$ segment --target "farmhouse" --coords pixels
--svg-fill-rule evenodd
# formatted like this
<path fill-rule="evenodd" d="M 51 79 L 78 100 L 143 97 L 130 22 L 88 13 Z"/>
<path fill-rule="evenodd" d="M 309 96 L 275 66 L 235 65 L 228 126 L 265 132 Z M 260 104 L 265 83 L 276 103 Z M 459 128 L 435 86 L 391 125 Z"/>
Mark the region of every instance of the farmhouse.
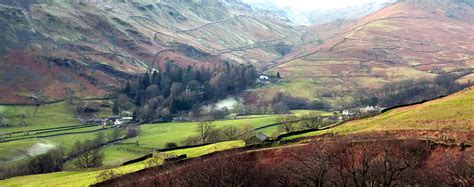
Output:
<path fill-rule="evenodd" d="M 122 123 L 120 116 L 110 116 L 106 118 L 105 117 L 103 124 L 101 125 L 106 126 L 120 126 Z"/>
<path fill-rule="evenodd" d="M 269 77 L 265 75 L 260 75 L 259 78 L 259 80 L 264 81 L 268 81 L 269 79 Z"/>
<path fill-rule="evenodd" d="M 378 106 L 368 106 L 362 110 L 365 110 L 363 111 L 369 113 L 373 112 L 377 112 L 381 110 L 380 109 Z"/>
<path fill-rule="evenodd" d="M 355 114 L 353 113 L 346 109 L 347 110 L 343 110 L 342 115 L 347 116 L 352 116 Z"/>

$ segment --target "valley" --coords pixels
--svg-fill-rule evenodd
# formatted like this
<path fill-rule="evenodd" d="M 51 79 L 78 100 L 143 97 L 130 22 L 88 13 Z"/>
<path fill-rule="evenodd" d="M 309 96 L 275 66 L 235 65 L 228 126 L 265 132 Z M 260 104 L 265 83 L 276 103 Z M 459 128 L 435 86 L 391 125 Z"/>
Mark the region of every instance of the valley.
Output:
<path fill-rule="evenodd" d="M 222 0 L 77 0 L 2 0 L 0 4 L 0 86 L 0 186 L 470 186 L 474 185 L 474 156 L 473 152 L 474 122 L 474 4 L 464 0 L 400 1 L 364 1 L 331 9 L 297 10 L 298 1 L 283 7 L 281 1 Z M 318 1 L 319 5 L 330 5 Z"/>

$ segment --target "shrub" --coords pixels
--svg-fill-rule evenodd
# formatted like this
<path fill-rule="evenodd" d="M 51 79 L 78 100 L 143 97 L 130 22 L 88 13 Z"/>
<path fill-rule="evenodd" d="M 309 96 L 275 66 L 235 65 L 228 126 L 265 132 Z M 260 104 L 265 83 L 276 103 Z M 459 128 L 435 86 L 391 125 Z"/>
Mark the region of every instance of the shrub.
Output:
<path fill-rule="evenodd" d="M 174 148 L 178 147 L 177 143 L 173 142 L 169 142 L 165 144 L 165 148 Z"/>

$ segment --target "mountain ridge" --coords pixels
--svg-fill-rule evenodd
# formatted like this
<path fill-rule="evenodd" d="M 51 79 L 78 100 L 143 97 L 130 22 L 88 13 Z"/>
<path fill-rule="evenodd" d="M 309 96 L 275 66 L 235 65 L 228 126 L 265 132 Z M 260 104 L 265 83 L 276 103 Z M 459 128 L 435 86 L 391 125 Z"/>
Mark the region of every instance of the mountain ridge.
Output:
<path fill-rule="evenodd" d="M 172 61 L 183 66 L 196 64 L 217 63 L 225 61 L 231 61 L 259 66 L 261 61 L 281 58 L 279 53 L 274 50 L 272 46 L 279 42 L 298 40 L 299 31 L 293 26 L 279 19 L 263 22 L 266 18 L 259 15 L 254 16 L 245 6 L 237 1 L 217 1 L 213 0 L 196 2 L 182 1 L 133 1 L 129 2 L 85 1 L 70 2 L 59 0 L 25 1 L 5 1 L 0 4 L 1 22 L 8 26 L 2 33 L 0 52 L 5 53 L 1 63 L 0 81 L 10 81 L 10 83 L 2 83 L 0 89 L 5 95 L 0 102 L 31 102 L 36 98 L 43 100 L 53 100 L 60 99 L 72 94 L 79 97 L 104 96 L 113 89 L 121 86 L 121 82 L 139 73 L 162 67 L 166 61 Z M 52 69 L 39 72 L 32 68 L 34 63 Z M 30 79 L 14 73 L 13 68 L 26 70 L 22 73 Z M 52 74 L 62 74 L 58 77 Z M 33 84 L 28 86 L 25 82 Z"/>

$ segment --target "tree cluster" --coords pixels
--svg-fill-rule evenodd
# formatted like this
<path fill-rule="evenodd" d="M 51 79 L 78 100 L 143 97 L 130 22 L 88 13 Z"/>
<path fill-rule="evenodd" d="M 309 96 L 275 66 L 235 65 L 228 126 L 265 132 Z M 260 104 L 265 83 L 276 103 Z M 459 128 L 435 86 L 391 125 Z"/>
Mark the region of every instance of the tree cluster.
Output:
<path fill-rule="evenodd" d="M 255 133 L 253 129 L 250 125 L 246 125 L 241 128 L 239 128 L 233 125 L 229 125 L 219 128 L 214 125 L 212 121 L 204 121 L 197 124 L 196 130 L 196 135 L 190 137 L 183 142 L 187 145 L 192 145 L 208 143 L 214 143 L 218 142 L 236 140 L 238 139 L 247 140 L 253 137 Z"/>
<path fill-rule="evenodd" d="M 464 87 L 455 81 L 459 78 L 459 75 L 442 74 L 433 80 L 427 79 L 409 80 L 393 83 L 385 84 L 382 88 L 374 90 L 361 90 L 356 93 L 357 103 L 356 105 L 361 106 L 367 105 L 374 106 L 378 105 L 383 106 L 393 106 L 413 103 L 425 100 L 428 100 L 453 93 L 463 88 Z"/>
<path fill-rule="evenodd" d="M 62 150 L 60 147 L 56 147 L 50 150 L 49 150 L 42 154 L 33 156 L 27 159 L 11 163 L 5 164 L 0 165 L 0 179 L 10 178 L 10 177 L 26 175 L 39 174 L 55 172 L 60 171 L 63 169 L 64 155 Z"/>
<path fill-rule="evenodd" d="M 312 112 L 299 117 L 292 115 L 281 115 L 277 117 L 276 122 L 279 124 L 278 129 L 282 132 L 288 133 L 300 130 L 315 129 L 316 129 L 332 124 L 336 122 L 337 121 L 329 118 L 326 118 L 326 119 L 317 113 L 316 112 Z"/>
<path fill-rule="evenodd" d="M 278 52 L 279 54 L 283 56 L 291 52 L 292 48 L 292 46 L 288 45 L 283 42 L 280 42 L 278 43 L 273 46 L 274 50 Z"/>
<path fill-rule="evenodd" d="M 152 74 L 146 73 L 132 82 L 128 82 L 121 92 L 122 97 L 117 97 L 122 100 L 118 102 L 122 107 L 127 108 L 127 102 L 133 103 L 136 109 L 134 117 L 138 120 L 149 121 L 159 119 L 167 121 L 171 119 L 173 115 L 186 111 L 191 111 L 198 113 L 203 103 L 223 98 L 230 94 L 238 92 L 245 89 L 253 84 L 257 78 L 257 71 L 253 66 L 239 65 L 235 65 L 227 62 L 209 66 L 189 66 L 185 68 L 176 65 L 169 61 L 165 65 L 165 71 L 154 71 Z"/>
<path fill-rule="evenodd" d="M 437 166 L 432 166 L 426 162 L 432 153 L 432 149 L 425 142 L 419 141 L 398 140 L 371 142 L 373 141 L 353 142 L 348 139 L 338 140 L 313 143 L 307 146 L 292 148 L 289 155 L 276 161 L 268 160 L 260 160 L 265 153 L 251 152 L 243 154 L 237 154 L 230 152 L 208 158 L 201 158 L 182 165 L 178 165 L 171 169 L 167 168 L 159 175 L 152 173 L 155 177 L 136 182 L 150 185 L 165 186 L 322 186 L 356 186 L 360 187 L 373 186 L 472 186 L 474 182 L 473 158 L 466 155 L 454 158 L 449 158 L 444 155 Z"/>
<path fill-rule="evenodd" d="M 80 168 L 87 168 L 98 167 L 102 166 L 103 156 L 103 155 L 98 148 L 103 144 L 105 143 L 105 136 L 101 133 L 99 133 L 95 139 L 91 140 L 85 140 L 84 142 L 78 141 L 75 142 L 69 155 L 71 157 L 77 156 L 76 160 L 74 161 L 74 165 Z"/>

